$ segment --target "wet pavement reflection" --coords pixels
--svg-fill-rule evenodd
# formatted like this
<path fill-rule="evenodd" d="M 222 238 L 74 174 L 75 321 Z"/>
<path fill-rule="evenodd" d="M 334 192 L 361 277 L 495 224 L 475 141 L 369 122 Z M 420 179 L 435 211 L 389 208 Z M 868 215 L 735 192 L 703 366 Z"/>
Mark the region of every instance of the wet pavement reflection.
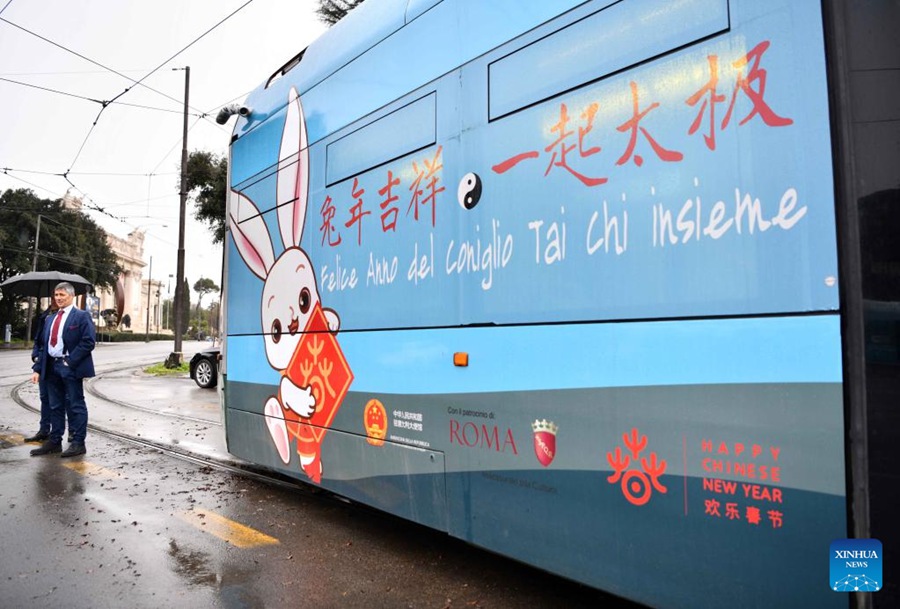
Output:
<path fill-rule="evenodd" d="M 36 425 L 37 416 L 13 401 L 12 391 L 18 380 L 0 386 L 0 530 L 6 550 L 0 557 L 0 605 L 9 607 L 128 608 L 401 607 L 450 608 L 454 607 L 537 608 L 550 607 L 633 608 L 637 606 L 469 546 L 446 535 L 340 499 L 309 486 L 289 487 L 265 482 L 89 431 L 86 455 L 69 460 L 53 455 L 32 458 L 21 438 Z M 189 379 L 150 379 L 137 370 L 107 370 L 91 386 L 106 398 L 88 396 L 92 424 L 144 439 L 154 444 L 227 462 L 216 392 L 197 388 Z M 36 391 L 26 386 L 19 397 L 26 403 L 35 403 Z M 129 401 L 141 409 L 125 407 Z"/>

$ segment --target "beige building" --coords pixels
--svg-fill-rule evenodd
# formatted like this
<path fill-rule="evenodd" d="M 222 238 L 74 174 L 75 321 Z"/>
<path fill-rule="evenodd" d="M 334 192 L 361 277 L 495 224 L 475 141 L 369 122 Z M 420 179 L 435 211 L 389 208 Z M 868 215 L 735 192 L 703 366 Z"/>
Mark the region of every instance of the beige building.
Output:
<path fill-rule="evenodd" d="M 144 244 L 145 232 L 139 229 L 131 232 L 125 239 L 107 233 L 106 238 L 108 244 L 117 257 L 117 262 L 123 270 L 113 290 L 106 289 L 97 291 L 94 296 L 99 297 L 99 312 L 115 310 L 119 330 L 143 334 L 147 332 L 148 313 L 149 312 L 149 333 L 171 333 L 172 320 L 162 318 L 163 302 L 167 297 L 166 287 L 162 281 L 149 278 L 150 269 L 148 263 L 144 261 Z M 67 192 L 62 201 L 67 208 L 80 210 L 82 206 L 81 199 Z M 98 322 L 98 328 L 108 327 L 102 315 Z M 128 325 L 122 322 L 128 315 Z"/>
<path fill-rule="evenodd" d="M 100 298 L 99 311 L 112 309 L 116 312 L 120 330 L 138 333 L 147 333 L 147 324 L 149 320 L 149 333 L 167 333 L 166 325 L 171 326 L 171 320 L 163 320 L 162 313 L 166 287 L 162 281 L 149 278 L 149 266 L 144 260 L 143 248 L 145 233 L 140 230 L 134 230 L 124 239 L 107 233 L 107 241 L 112 251 L 116 254 L 118 264 L 123 268 L 114 290 L 101 290 L 95 294 Z M 129 322 L 127 326 L 123 322 L 127 314 Z M 101 317 L 100 326 L 106 326 L 104 321 Z"/>

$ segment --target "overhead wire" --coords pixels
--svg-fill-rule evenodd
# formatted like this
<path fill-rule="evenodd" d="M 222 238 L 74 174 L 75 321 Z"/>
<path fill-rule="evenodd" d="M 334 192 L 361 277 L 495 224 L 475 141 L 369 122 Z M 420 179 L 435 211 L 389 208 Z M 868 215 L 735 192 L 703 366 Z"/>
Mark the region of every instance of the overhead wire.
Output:
<path fill-rule="evenodd" d="M 109 67 L 78 52 L 68 48 L 27 28 L 0 16 L 1 21 L 62 50 L 101 68 L 106 71 L 114 74 L 134 83 L 134 85 L 141 84 L 141 86 L 173 101 L 180 103 L 177 99 L 165 93 L 148 86 L 137 81 L 121 72 Z"/>
<path fill-rule="evenodd" d="M 128 201 L 111 203 L 106 206 L 110 208 L 116 207 L 135 205 L 139 203 L 145 203 L 149 201 L 156 201 L 162 199 L 171 198 L 177 196 L 177 193 L 172 193 L 149 198 L 145 198 Z M 174 175 L 169 173 L 163 173 L 159 174 L 152 174 L 153 176 L 160 175 L 158 176 L 167 175 Z M 145 174 L 145 176 L 149 176 L 150 174 Z"/>
<path fill-rule="evenodd" d="M 101 107 L 70 165 L 68 170 L 64 173 L 2 168 L 2 173 L 13 179 L 43 191 L 54 194 L 51 190 L 10 173 L 10 171 L 17 171 L 57 177 L 62 177 L 72 188 L 83 196 L 82 205 L 134 228 L 139 229 L 124 217 L 119 217 L 111 213 L 92 200 L 90 195 L 77 186 L 70 177 L 78 175 L 120 175 L 124 176 L 147 175 L 170 175 L 178 172 L 154 173 L 171 153 L 170 149 L 150 174 L 135 174 L 103 172 L 75 172 L 71 171 L 84 149 L 105 109 L 114 102 L 120 105 L 181 114 L 181 110 L 171 110 L 124 102 L 119 99 L 135 86 L 140 85 L 177 102 L 182 102 L 143 84 L 150 76 L 250 4 L 254 0 L 248 0 L 171 57 L 152 70 L 139 80 L 135 81 L 119 72 L 1 17 L 0 20 L 35 36 L 48 43 L 58 47 L 108 71 L 132 81 L 133 85 L 127 88 L 111 100 L 100 100 L 59 90 L 5 78 L 0 79 L 5 82 L 100 104 Z M 40 252 L 49 259 L 72 262 L 67 256 L 52 252 Z M 201 120 L 208 117 L 210 113 L 187 113 L 197 118 L 190 129 L 194 128 Z M 148 237 L 169 245 L 175 244 L 150 233 L 145 233 Z M 1 15 L 13 1 L 9 0 L 0 11 Z"/>
<path fill-rule="evenodd" d="M 74 75 L 97 74 L 106 74 L 108 70 L 73 70 L 71 71 L 60 71 L 38 72 L 12 72 L 0 73 L 0 76 L 6 77 L 11 76 L 45 76 Z M 147 69 L 133 69 L 131 70 L 121 70 L 124 72 L 145 73 Z"/>
<path fill-rule="evenodd" d="M 165 244 L 174 246 L 175 244 L 154 234 L 144 231 L 145 236 Z M 80 230 L 86 232 L 91 232 L 92 229 L 77 229 L 66 224 L 65 224 L 45 215 L 43 216 L 58 225 L 67 227 L 67 229 L 71 229 Z M 135 230 L 147 229 L 149 227 L 139 225 L 135 225 L 123 218 L 122 223 Z M 154 220 L 163 220 L 160 218 L 147 218 Z"/>
<path fill-rule="evenodd" d="M 89 196 L 71 182 L 71 180 L 66 181 L 90 202 L 86 204 L 82 198 L 82 204 L 89 209 L 96 211 L 125 224 L 128 224 L 124 217 L 117 216 L 106 210 L 111 208 L 118 207 L 167 198 L 174 196 L 170 194 L 146 199 L 107 204 L 103 208 L 91 200 Z M 47 172 L 9 168 L 0 168 L 0 172 L 10 178 L 47 193 L 53 197 L 58 199 L 58 191 L 54 191 L 33 182 L 24 179 L 10 172 L 31 173 L 62 178 L 62 174 L 51 172 Z M 75 173 L 79 175 L 118 176 L 135 177 L 149 176 L 151 174 L 131 174 L 99 173 L 95 174 L 89 173 Z M 165 172 L 153 175 L 163 176 L 168 175 L 175 175 L 179 172 Z"/>
<path fill-rule="evenodd" d="M 237 100 L 246 98 L 249 93 L 249 91 L 224 103 L 215 105 L 213 109 L 200 116 L 194 123 L 189 126 L 188 131 L 189 133 L 199 123 L 201 118 L 210 114 L 217 108 L 220 108 Z M 182 143 L 182 138 L 179 138 L 165 154 L 149 175 L 167 175 L 160 173 L 156 173 L 156 169 L 168 158 L 179 144 Z"/>
<path fill-rule="evenodd" d="M 69 167 L 63 175 L 64 179 L 74 187 L 76 186 L 68 177 L 69 173 L 74 166 L 80 156 L 90 137 L 96 127 L 102 113 L 108 105 L 104 103 L 101 109 L 98 113 L 77 151 L 73 160 L 69 163 Z"/>
<path fill-rule="evenodd" d="M 183 138 L 179 137 L 170 149 L 164 154 L 162 158 L 153 169 L 150 173 L 150 175 L 164 175 L 162 174 L 157 174 L 156 171 L 159 167 L 172 153 L 178 145 L 182 143 Z M 188 131 L 189 132 L 203 119 L 200 116 L 194 123 L 189 126 Z"/>
<path fill-rule="evenodd" d="M 114 177 L 118 176 L 125 177 L 145 177 L 152 174 L 147 173 L 117 172 L 70 172 L 70 175 L 89 176 L 103 176 Z M 10 171 L 24 173 L 30 173 L 42 175 L 48 175 L 62 177 L 61 173 L 5 167 L 1 167 L 0 170 L 4 172 Z M 165 172 L 163 173 L 154 173 L 151 175 L 174 175 L 179 172 Z"/>
<path fill-rule="evenodd" d="M 41 255 L 51 260 L 55 260 L 72 264 L 75 268 L 88 269 L 94 271 L 103 271 L 103 269 L 87 265 L 82 257 L 59 253 L 57 252 L 49 252 L 41 250 L 38 250 L 38 255 Z"/>
<path fill-rule="evenodd" d="M 83 257 L 70 256 L 61 254 L 57 252 L 50 252 L 40 249 L 36 250 L 29 248 L 24 248 L 8 245 L 0 245 L 0 252 L 9 252 L 21 254 L 26 254 L 30 256 L 35 255 L 51 260 L 56 260 L 69 263 L 81 268 L 89 269 L 94 271 L 101 270 L 94 267 L 87 266 L 84 262 Z"/>
<path fill-rule="evenodd" d="M 7 168 L 2 168 L 0 172 L 12 179 L 17 180 L 35 188 L 42 190 L 55 196 L 57 193 L 37 184 L 28 181 L 15 175 L 9 173 Z M 45 175 L 50 175 L 59 176 L 59 174 L 51 174 L 49 173 Z"/>
<path fill-rule="evenodd" d="M 101 104 L 101 108 L 94 120 L 72 161 L 69 165 L 69 169 L 62 175 L 73 188 L 80 190 L 68 177 L 69 173 L 79 158 L 105 109 L 112 103 L 122 103 L 117 101 L 132 89 L 139 85 L 176 102 L 181 102 L 175 98 L 143 84 L 143 81 L 163 67 L 253 2 L 255 0 L 248 0 L 240 6 L 185 46 L 137 81 L 118 71 L 113 69 L 22 26 L 0 16 L 1 21 L 21 30 L 45 42 L 72 54 L 90 63 L 132 82 L 133 84 L 114 97 L 110 100 L 95 100 L 91 98 L 83 98 Z M 202 113 L 201 118 L 206 117 Z"/>
<path fill-rule="evenodd" d="M 63 177 L 58 173 L 2 167 L 0 172 L 11 178 L 48 193 L 56 197 L 57 193 L 40 185 L 23 179 L 9 172 L 29 173 L 57 177 Z M 180 172 L 165 172 L 149 174 L 145 173 L 115 173 L 109 172 L 105 173 L 73 172 L 73 175 L 124 177 L 134 177 L 165 176 L 176 175 Z M 173 193 L 155 197 L 132 200 L 107 204 L 105 208 L 111 208 L 132 205 L 149 201 L 153 201 L 173 197 Z"/>
<path fill-rule="evenodd" d="M 81 95 L 24 82 L 2 77 L 0 77 L 0 81 L 25 87 L 32 88 L 55 94 L 71 97 L 103 105 L 108 105 L 111 103 Z M 118 101 L 117 105 L 157 111 L 182 115 L 184 110 L 179 110 Z M 189 115 L 203 117 L 209 113 L 188 113 Z"/>
<path fill-rule="evenodd" d="M 70 187 L 81 193 L 82 206 L 102 214 L 108 217 L 121 222 L 124 221 L 120 217 L 113 214 L 104 207 L 102 207 L 91 198 L 90 195 L 81 189 L 76 185 L 66 176 L 65 177 L 66 181 L 72 186 Z"/>
<path fill-rule="evenodd" d="M 35 250 L 31 248 L 23 248 L 8 244 L 1 244 L 0 251 L 4 251 L 30 254 L 34 253 L 47 259 L 70 263 L 78 267 L 93 270 L 101 270 L 85 264 L 83 256 L 53 252 L 41 249 Z M 20 213 L 27 214 L 40 215 L 44 222 L 63 227 L 68 232 L 75 231 L 92 234 L 96 232 L 96 228 L 85 228 L 74 226 L 70 223 L 65 223 L 55 218 L 53 213 L 46 210 L 24 209 L 20 209 L 9 207 L 4 207 L 3 211 L 16 211 Z M 66 210 L 57 210 L 57 214 L 60 211 Z"/>
<path fill-rule="evenodd" d="M 23 173 L 30 173 L 42 175 L 49 175 L 61 177 L 61 174 L 54 172 L 48 172 L 36 170 L 17 169 L 15 168 L 4 167 L 0 169 L 4 173 L 11 171 Z"/>
<path fill-rule="evenodd" d="M 37 210 L 31 209 L 29 210 L 19 210 L 26 214 L 40 215 L 42 219 L 45 223 L 55 224 L 64 228 L 66 232 L 78 232 L 90 234 L 96 234 L 96 228 L 84 228 L 72 225 L 71 223 L 62 222 L 53 216 L 57 215 L 47 210 Z M 63 209 L 56 212 L 57 213 L 70 210 Z M 102 227 L 97 226 L 102 230 Z"/>
<path fill-rule="evenodd" d="M 101 108 L 84 138 L 67 170 L 62 173 L 30 171 L 33 173 L 61 177 L 76 191 L 83 196 L 81 205 L 130 226 L 126 220 L 111 213 L 92 200 L 90 196 L 73 182 L 70 176 L 94 174 L 71 172 L 79 158 L 106 108 L 113 103 L 147 109 L 181 113 L 181 111 L 131 104 L 120 101 L 121 97 L 138 85 L 181 104 L 181 101 L 144 84 L 145 80 L 248 6 L 254 0 L 248 0 L 137 81 L 120 72 L 24 27 L 0 16 L 0 21 L 12 26 L 49 44 L 61 49 L 105 70 L 134 83 L 110 100 L 101 100 L 5 78 L 0 79 L 10 83 L 42 90 L 100 104 Z M 12 178 L 44 191 L 52 193 L 50 190 L 9 173 L 11 171 L 28 171 L 3 168 L 2 172 Z M 163 157 L 150 174 L 131 174 L 134 175 L 166 175 L 154 173 L 175 148 L 176 144 Z M 197 111 L 194 115 L 198 118 L 190 128 L 194 128 L 204 117 L 208 120 L 210 112 Z M 13 0 L 9 0 L 0 11 L 1 15 Z M 246 98 L 245 94 L 234 99 Z"/>
<path fill-rule="evenodd" d="M 227 21 L 255 0 L 247 0 L 247 1 L 160 64 L 142 77 L 136 80 L 115 69 L 111 68 L 80 53 L 66 47 L 27 28 L 0 16 L 0 20 L 14 27 L 47 43 L 57 47 L 105 70 L 132 82 L 133 84 L 111 99 L 104 101 L 90 99 L 106 105 L 116 102 L 122 96 L 138 85 L 179 104 L 183 101 L 151 87 L 142 82 Z M 206 115 L 199 110 L 188 106 L 202 116 Z"/>
<path fill-rule="evenodd" d="M 9 211 L 18 212 L 27 215 L 40 215 L 44 221 L 64 227 L 68 231 L 79 231 L 89 233 L 93 233 L 95 229 L 87 228 L 82 228 L 57 220 L 52 213 L 45 210 L 38 210 L 31 208 L 6 207 L 1 208 L 5 211 Z M 122 223 L 135 230 L 145 229 L 149 227 L 127 221 L 135 217 L 126 217 L 121 219 Z M 150 232 L 145 232 L 145 237 L 153 239 L 167 245 L 174 246 L 174 243 Z M 146 217 L 136 217 L 138 219 L 143 219 L 159 221 L 166 221 L 169 219 L 148 216 Z M 8 250 L 31 252 L 31 249 L 24 250 L 19 250 L 12 246 L 4 245 L 0 249 L 10 249 Z"/>
<path fill-rule="evenodd" d="M 98 100 L 84 96 L 32 84 L 14 80 L 8 78 L 0 77 L 0 81 L 6 82 L 30 88 L 38 89 L 44 91 L 66 96 L 84 100 L 96 103 L 103 103 L 99 100 Z"/>
<path fill-rule="evenodd" d="M 134 84 L 141 84 L 147 78 L 176 58 L 178 56 L 221 25 L 254 1 L 255 0 L 247 0 L 247 1 L 202 34 L 162 63 L 152 70 L 138 81 Z M 131 86 L 112 99 L 111 103 L 115 101 L 120 97 L 129 91 Z"/>
<path fill-rule="evenodd" d="M 196 116 L 200 119 L 207 117 L 218 109 L 237 101 L 246 98 L 252 90 L 251 90 L 222 103 L 214 105 L 212 109 Z M 156 173 L 156 170 L 175 149 L 182 142 L 182 138 L 178 138 L 174 144 L 152 170 L 150 175 L 164 175 L 166 174 Z M 189 126 L 188 131 L 189 133 L 200 121 L 198 120 Z"/>

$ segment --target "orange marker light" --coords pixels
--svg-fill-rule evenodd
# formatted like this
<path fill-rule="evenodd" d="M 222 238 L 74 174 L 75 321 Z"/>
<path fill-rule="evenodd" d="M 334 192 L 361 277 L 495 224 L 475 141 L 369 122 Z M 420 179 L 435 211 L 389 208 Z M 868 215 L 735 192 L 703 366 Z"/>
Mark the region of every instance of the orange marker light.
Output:
<path fill-rule="evenodd" d="M 453 356 L 453 362 L 455 366 L 460 367 L 468 367 L 468 353 L 464 352 L 455 352 Z"/>

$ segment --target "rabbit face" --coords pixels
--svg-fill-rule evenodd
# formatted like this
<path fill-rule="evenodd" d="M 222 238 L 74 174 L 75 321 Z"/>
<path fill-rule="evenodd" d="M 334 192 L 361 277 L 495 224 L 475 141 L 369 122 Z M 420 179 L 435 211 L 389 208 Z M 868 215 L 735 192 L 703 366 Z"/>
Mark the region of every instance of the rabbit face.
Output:
<path fill-rule="evenodd" d="M 308 203 L 309 155 L 302 109 L 298 93 L 292 88 L 289 94 L 277 168 L 274 209 L 279 231 L 272 232 L 261 211 L 252 200 L 239 191 L 232 190 L 228 201 L 229 225 L 233 243 L 248 270 L 263 282 L 261 305 L 261 327 L 268 363 L 281 374 L 277 395 L 270 397 L 264 406 L 265 421 L 280 458 L 287 465 L 290 460 L 287 414 L 294 424 L 313 416 L 319 406 L 312 382 L 291 377 L 288 369 L 314 313 L 319 306 L 329 332 L 339 332 L 340 318 L 334 310 L 320 307 L 315 274 L 310 258 L 300 247 Z M 297 443 L 301 466 L 314 482 L 321 481 L 322 469 L 318 454 L 318 441 L 311 443 L 298 437 Z M 276 259 L 273 239 L 279 236 L 284 250 Z"/>
<path fill-rule="evenodd" d="M 270 271 L 263 290 L 261 314 L 267 358 L 272 367 L 281 370 L 286 369 L 299 343 L 315 305 L 319 300 L 314 271 L 308 256 L 303 250 L 293 247 L 284 251 Z"/>

